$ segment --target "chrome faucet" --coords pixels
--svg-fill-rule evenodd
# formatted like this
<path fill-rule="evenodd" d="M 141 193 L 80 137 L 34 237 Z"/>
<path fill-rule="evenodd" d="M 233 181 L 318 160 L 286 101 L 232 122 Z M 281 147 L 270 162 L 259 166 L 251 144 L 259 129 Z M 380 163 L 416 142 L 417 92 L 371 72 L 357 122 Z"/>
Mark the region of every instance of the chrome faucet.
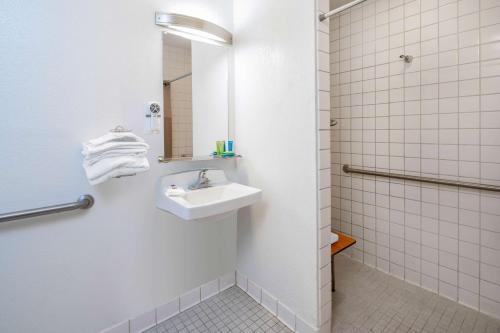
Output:
<path fill-rule="evenodd" d="M 206 172 L 209 170 L 207 169 L 203 169 L 199 171 L 198 178 L 193 184 L 189 185 L 189 189 L 192 190 L 200 189 L 202 188 L 206 188 L 210 186 L 210 181 L 206 176 Z"/>

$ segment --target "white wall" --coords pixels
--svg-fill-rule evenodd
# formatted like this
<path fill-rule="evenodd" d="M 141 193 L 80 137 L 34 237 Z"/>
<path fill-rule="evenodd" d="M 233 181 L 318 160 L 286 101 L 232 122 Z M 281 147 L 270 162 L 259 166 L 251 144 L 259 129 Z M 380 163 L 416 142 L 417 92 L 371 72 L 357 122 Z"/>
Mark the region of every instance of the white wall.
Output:
<path fill-rule="evenodd" d="M 243 158 L 240 166 L 246 182 L 263 189 L 263 201 L 251 208 L 240 211 L 238 218 L 238 270 L 263 288 L 270 292 L 298 314 L 303 319 L 315 327 L 317 319 L 317 269 L 316 184 L 315 41 L 315 2 L 292 1 L 236 0 L 234 4 L 235 114 L 235 142 Z"/>
<path fill-rule="evenodd" d="M 2 118 L 0 124 L 0 211 L 4 212 L 71 201 L 84 193 L 92 193 L 97 203 L 89 212 L 74 212 L 0 225 L 0 332 L 94 332 L 144 312 L 202 283 L 235 269 L 236 233 L 234 220 L 203 224 L 187 224 L 154 208 L 154 189 L 158 177 L 174 169 L 174 165 L 158 165 L 154 159 L 162 152 L 162 137 L 143 134 L 143 116 L 146 102 L 152 100 L 162 101 L 162 44 L 160 31 L 154 24 L 154 10 L 172 11 L 203 17 L 231 30 L 232 14 L 231 1 L 180 1 L 86 0 L 74 1 L 50 0 L 39 2 L 6 0 L 0 3 L 0 105 Z M 151 147 L 149 156 L 152 168 L 148 173 L 113 181 L 94 188 L 88 185 L 81 165 L 80 142 L 101 135 L 119 123 L 130 128 L 140 135 L 144 135 Z"/>
<path fill-rule="evenodd" d="M 498 193 L 413 182 L 344 174 L 341 169 L 344 163 L 360 168 L 488 184 L 500 184 L 500 24 L 500 3 L 496 1 L 462 0 L 458 1 L 414 1 L 403 3 L 395 1 L 377 0 L 359 4 L 331 19 L 332 118 L 339 120 L 332 132 L 333 227 L 356 238 L 357 244 L 349 251 L 354 259 L 500 319 L 500 197 Z M 399 57 L 402 53 L 414 56 L 412 64 L 404 64 Z"/>

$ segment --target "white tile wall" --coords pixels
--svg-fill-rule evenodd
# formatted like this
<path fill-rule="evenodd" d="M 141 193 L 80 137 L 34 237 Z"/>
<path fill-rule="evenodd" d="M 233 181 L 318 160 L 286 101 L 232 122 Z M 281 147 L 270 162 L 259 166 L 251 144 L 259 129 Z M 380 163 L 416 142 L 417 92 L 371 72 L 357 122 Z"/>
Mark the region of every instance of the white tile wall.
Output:
<path fill-rule="evenodd" d="M 330 19 L 331 117 L 339 122 L 331 133 L 332 224 L 334 229 L 356 237 L 357 243 L 347 254 L 366 264 L 493 316 L 500 318 L 500 204 L 500 195 L 490 192 L 365 176 L 344 174 L 341 169 L 343 163 L 362 168 L 500 185 L 500 2 L 481 0 L 408 0 L 404 1 L 368 0 Z M 399 57 L 402 53 L 414 56 L 412 64 L 405 64 Z"/>
<path fill-rule="evenodd" d="M 318 99 L 317 103 L 318 155 L 318 246 L 318 308 L 319 310 L 317 327 L 320 327 L 320 332 L 329 331 L 331 315 L 331 297 L 325 297 L 325 290 L 330 294 L 331 286 L 330 245 L 330 236 L 331 228 L 330 223 L 331 199 L 331 174 L 330 151 L 331 147 L 330 128 L 330 110 L 331 106 L 330 89 L 330 71 L 329 60 L 330 47 L 329 43 L 330 37 L 330 20 L 318 21 L 316 30 L 317 42 L 316 52 L 317 56 L 317 93 Z M 316 0 L 317 16 L 329 11 L 329 0 Z M 306 331 L 301 328 L 299 321 L 297 323 L 297 331 Z"/>

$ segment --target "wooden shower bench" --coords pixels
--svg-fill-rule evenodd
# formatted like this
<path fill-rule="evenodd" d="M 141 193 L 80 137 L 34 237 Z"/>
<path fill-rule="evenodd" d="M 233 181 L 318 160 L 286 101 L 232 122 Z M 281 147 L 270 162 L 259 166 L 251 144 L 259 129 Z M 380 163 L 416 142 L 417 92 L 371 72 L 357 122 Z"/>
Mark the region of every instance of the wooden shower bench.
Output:
<path fill-rule="evenodd" d="M 335 243 L 331 245 L 331 263 L 332 285 L 332 292 L 336 291 L 335 290 L 335 277 L 334 260 L 334 256 L 339 253 L 343 251 L 356 243 L 355 239 L 345 235 L 341 233 L 336 233 L 340 239 Z"/>

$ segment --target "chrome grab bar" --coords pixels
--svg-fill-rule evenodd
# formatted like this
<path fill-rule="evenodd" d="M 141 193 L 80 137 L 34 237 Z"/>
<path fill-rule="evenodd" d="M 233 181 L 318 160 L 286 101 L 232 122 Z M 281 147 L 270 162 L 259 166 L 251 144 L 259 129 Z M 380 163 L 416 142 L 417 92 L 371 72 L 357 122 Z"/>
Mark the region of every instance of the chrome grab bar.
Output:
<path fill-rule="evenodd" d="M 79 209 L 87 209 L 93 206 L 94 202 L 94 198 L 90 195 L 86 194 L 79 197 L 77 201 L 75 202 L 63 204 L 44 207 L 27 210 L 17 211 L 9 213 L 0 214 L 0 222 L 6 222 L 21 219 L 40 216 L 45 215 L 67 211 Z"/>
<path fill-rule="evenodd" d="M 431 183 L 441 185 L 456 186 L 473 189 L 500 192 L 500 186 L 491 185 L 475 183 L 458 181 L 441 179 L 426 177 L 407 175 L 400 174 L 388 172 L 375 171 L 353 168 L 346 164 L 344 164 L 342 170 L 346 173 L 352 173 L 386 177 L 404 180 L 409 180 L 414 181 Z"/>

